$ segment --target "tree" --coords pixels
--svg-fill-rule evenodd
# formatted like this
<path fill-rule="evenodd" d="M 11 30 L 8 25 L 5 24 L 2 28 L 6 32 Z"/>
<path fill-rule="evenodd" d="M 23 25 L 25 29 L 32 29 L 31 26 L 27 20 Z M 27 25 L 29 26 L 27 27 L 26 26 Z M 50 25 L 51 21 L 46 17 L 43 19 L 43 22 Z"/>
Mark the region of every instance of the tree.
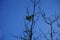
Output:
<path fill-rule="evenodd" d="M 53 26 L 53 24 L 57 22 L 58 26 L 60 26 L 60 25 L 57 20 L 60 18 L 59 16 L 46 17 L 46 14 L 45 11 L 41 12 L 41 8 L 39 7 L 39 12 L 36 13 L 36 11 L 35 11 L 37 7 L 36 7 L 40 3 L 40 0 L 37 1 L 37 0 L 31 0 L 32 3 L 33 3 L 33 12 L 30 12 L 29 7 L 25 7 L 27 12 L 27 15 L 25 16 L 25 20 L 24 20 L 24 27 L 26 28 L 24 29 L 24 34 L 22 36 L 13 36 L 21 40 L 42 40 L 40 38 L 38 38 L 38 36 L 36 38 L 34 34 L 37 32 L 34 29 L 36 29 L 35 26 L 37 21 L 38 21 L 39 17 L 41 17 L 42 16 L 43 19 L 45 23 L 48 24 L 50 27 L 49 29 L 50 29 L 49 36 L 50 36 L 48 39 L 45 33 L 43 32 L 44 30 L 41 30 L 41 28 L 40 28 L 40 31 L 46 39 L 46 40 L 54 40 L 54 38 L 53 37 L 57 34 L 59 33 L 54 31 Z M 38 16 L 37 19 L 35 17 Z M 57 38 L 56 40 L 58 40 Z M 32 14 L 29 14 L 32 13 Z M 39 15 L 39 14 L 41 14 Z M 40 16 L 40 15 L 42 15 Z M 52 18 L 52 17 L 54 17 Z M 39 34 L 39 33 L 38 33 Z"/>
<path fill-rule="evenodd" d="M 25 7 L 27 12 L 27 16 L 26 14 L 24 24 L 25 28 L 23 36 L 19 37 L 20 36 L 13 36 L 21 40 L 36 40 L 38 39 L 33 36 L 34 35 L 36 31 L 34 29 L 36 22 L 37 20 L 38 22 L 39 17 L 37 17 L 37 19 L 34 18 L 37 16 L 40 16 L 38 15 L 39 13 L 40 12 L 34 13 L 37 11 L 35 11 L 37 7 L 35 7 L 39 4 L 40 0 L 36 1 L 38 0 L 31 0 L 31 1 L 33 4 L 33 12 L 30 12 L 33 14 L 29 15 L 30 14 L 29 10 L 30 11 L 28 7 Z M 29 25 L 29 23 L 30 23 L 30 24 Z"/>
<path fill-rule="evenodd" d="M 60 17 L 56 15 L 51 17 L 46 17 L 46 14 L 44 10 L 43 13 L 41 11 L 41 15 L 45 23 L 49 25 L 50 27 L 50 31 L 49 36 L 50 34 L 50 38 L 51 39 L 47 38 L 46 34 L 43 33 L 44 32 L 40 30 L 40 32 L 42 32 L 45 38 L 48 40 L 51 40 L 49 39 L 53 40 L 57 40 L 58 39 L 54 39 L 54 37 L 57 33 L 58 35 L 58 32 L 55 32 L 53 28 L 53 24 L 57 22 L 57 25 L 59 26 L 59 23 L 56 21 L 58 21 L 59 18 L 60 20 Z M 52 17 L 53 17 L 53 18 L 52 19 Z"/>

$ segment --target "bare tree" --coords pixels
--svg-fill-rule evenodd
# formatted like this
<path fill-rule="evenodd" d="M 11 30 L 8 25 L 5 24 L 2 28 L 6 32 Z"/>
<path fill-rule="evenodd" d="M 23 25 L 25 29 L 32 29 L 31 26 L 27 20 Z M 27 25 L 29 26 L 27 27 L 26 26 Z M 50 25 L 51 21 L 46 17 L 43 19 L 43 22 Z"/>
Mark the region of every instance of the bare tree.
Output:
<path fill-rule="evenodd" d="M 49 33 L 51 40 L 53 40 L 55 39 L 52 37 L 56 36 L 54 35 L 58 33 L 54 31 L 53 27 L 53 23 L 57 23 L 56 22 L 60 17 L 58 16 L 47 17 L 46 18 L 46 14 L 44 10 L 42 14 L 42 12 L 39 14 L 41 14 L 44 21 L 44 22 L 50 26 L 50 33 Z M 48 40 L 50 40 L 50 39 L 47 38 L 46 34 L 43 33 L 44 32 L 40 30 L 40 32 L 42 32 L 45 38 Z M 53 17 L 53 19 L 51 18 Z M 41 10 L 40 9 L 40 11 L 41 11 Z M 59 24 L 58 23 L 58 25 L 59 25 Z"/>
<path fill-rule="evenodd" d="M 37 16 L 40 16 L 38 15 L 39 13 L 40 12 L 35 13 L 37 12 L 35 11 L 37 7 L 35 7 L 39 4 L 40 0 L 36 1 L 38 0 L 31 0 L 31 1 L 33 4 L 33 12 L 31 12 L 32 14 L 30 16 L 30 12 L 29 7 L 25 7 L 27 12 L 27 15 L 25 16 L 24 25 L 25 27 L 23 36 L 19 37 L 20 36 L 13 36 L 21 40 L 36 40 L 38 39 L 33 36 L 36 31 L 34 29 L 36 22 L 37 20 L 38 22 L 39 17 L 37 17 L 37 19 L 34 18 Z M 29 23 L 30 23 L 30 24 L 29 25 Z"/>
<path fill-rule="evenodd" d="M 40 0 L 36 1 L 38 0 L 31 0 L 31 1 L 33 4 L 33 12 L 30 12 L 29 7 L 27 7 L 25 6 L 27 13 L 26 17 L 25 15 L 24 25 L 25 29 L 24 30 L 24 34 L 21 36 L 13 36 L 21 40 L 42 40 L 37 38 L 39 37 L 35 37 L 34 34 L 36 33 L 35 29 L 34 31 L 35 25 L 38 20 L 40 16 L 41 15 L 45 23 L 49 25 L 50 27 L 50 34 L 49 32 L 50 39 L 48 38 L 47 37 L 45 33 L 42 31 L 45 31 L 40 29 L 40 31 L 42 34 L 46 39 L 47 40 L 51 40 L 49 39 L 54 40 L 53 36 L 54 37 L 57 33 L 58 32 L 55 32 L 53 28 L 53 24 L 57 22 L 56 21 L 60 18 L 59 16 L 46 17 L 46 15 L 45 11 L 41 12 L 41 9 L 38 10 L 40 11 L 36 13 L 36 11 L 35 11 L 37 7 L 36 7 L 40 2 Z M 58 26 L 60 26 L 60 25 L 57 21 Z M 36 16 L 37 18 L 37 19 L 35 18 Z M 51 18 L 53 17 L 53 19 Z M 57 38 L 56 40 L 58 40 Z M 31 13 L 33 14 L 30 14 Z M 39 14 L 40 14 L 40 15 L 39 16 Z M 37 17 L 37 16 L 38 16 L 39 17 Z"/>

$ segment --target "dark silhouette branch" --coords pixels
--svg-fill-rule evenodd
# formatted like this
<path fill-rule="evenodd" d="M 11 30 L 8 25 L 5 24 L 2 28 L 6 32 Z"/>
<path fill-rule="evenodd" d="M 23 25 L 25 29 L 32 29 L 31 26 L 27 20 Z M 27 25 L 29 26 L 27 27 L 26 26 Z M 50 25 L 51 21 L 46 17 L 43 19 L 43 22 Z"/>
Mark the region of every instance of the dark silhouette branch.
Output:
<path fill-rule="evenodd" d="M 49 40 L 44 32 L 40 29 L 40 31 L 46 39 L 47 40 Z"/>
<path fill-rule="evenodd" d="M 46 17 L 46 14 L 44 10 L 42 14 L 42 12 L 40 13 L 44 21 L 45 22 L 50 26 L 50 30 L 51 30 L 50 34 L 51 40 L 53 40 L 53 23 L 55 23 L 59 18 L 59 16 L 53 17 L 56 19 L 52 19 L 51 21 L 51 19 Z M 40 11 L 42 10 L 40 9 L 39 9 Z M 56 33 L 55 32 L 55 34 L 56 34 Z"/>
<path fill-rule="evenodd" d="M 27 11 L 28 16 L 27 14 L 26 19 L 27 20 L 29 21 L 27 22 L 31 22 L 31 25 L 29 27 L 25 22 L 25 28 L 23 38 L 22 36 L 21 40 L 32 40 L 33 38 L 33 34 L 37 31 L 33 32 L 35 30 L 33 30 L 35 23 L 37 20 L 35 22 L 34 17 L 38 15 L 35 14 L 36 4 L 37 4 L 40 3 L 37 1 L 37 3 L 36 2 L 36 0 L 33 1 L 33 0 L 30 1 L 33 3 L 33 11 L 32 15 L 28 15 L 30 14 L 29 11 L 28 7 L 25 7 Z M 34 38 L 34 40 L 35 40 L 35 39 Z"/>
<path fill-rule="evenodd" d="M 60 27 L 60 24 L 57 19 L 57 26 Z"/>

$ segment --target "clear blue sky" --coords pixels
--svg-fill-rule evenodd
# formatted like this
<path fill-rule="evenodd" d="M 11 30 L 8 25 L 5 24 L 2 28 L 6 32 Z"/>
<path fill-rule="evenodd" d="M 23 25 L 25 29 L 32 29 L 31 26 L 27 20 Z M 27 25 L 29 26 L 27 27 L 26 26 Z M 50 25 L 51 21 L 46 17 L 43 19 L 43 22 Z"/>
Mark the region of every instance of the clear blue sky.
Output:
<path fill-rule="evenodd" d="M 23 32 L 24 22 L 24 16 L 26 11 L 24 7 L 25 4 L 26 6 L 26 3 L 30 4 L 30 10 L 32 6 L 30 3 L 32 3 L 28 1 L 30 0 L 0 0 L 0 33 L 2 36 L 0 37 L 4 36 L 4 40 L 19 40 L 17 39 L 12 37 L 12 35 L 22 34 L 21 33 Z M 60 7 L 59 9 L 60 5 L 57 1 L 58 0 L 42 0 L 41 3 L 41 8 L 45 10 L 47 14 L 47 15 L 51 16 L 49 15 L 54 14 L 54 11 L 57 11 L 59 15 Z"/>

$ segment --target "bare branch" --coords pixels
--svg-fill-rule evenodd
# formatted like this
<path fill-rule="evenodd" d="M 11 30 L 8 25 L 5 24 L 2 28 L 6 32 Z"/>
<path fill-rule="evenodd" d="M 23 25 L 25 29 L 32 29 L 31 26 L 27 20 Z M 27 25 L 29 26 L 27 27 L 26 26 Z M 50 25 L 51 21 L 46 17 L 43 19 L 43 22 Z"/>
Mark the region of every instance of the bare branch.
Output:
<path fill-rule="evenodd" d="M 18 39 L 21 39 L 21 37 L 17 36 L 13 35 L 15 36 L 11 36 Z"/>
<path fill-rule="evenodd" d="M 44 32 L 40 29 L 40 31 L 46 39 L 47 40 L 49 40 Z"/>
<path fill-rule="evenodd" d="M 28 17 L 29 15 L 29 11 L 28 7 L 25 6 L 25 7 L 27 11 Z"/>
<path fill-rule="evenodd" d="M 57 26 L 60 27 L 60 25 L 58 21 L 57 22 Z"/>
<path fill-rule="evenodd" d="M 56 22 L 59 18 L 59 16 L 56 16 L 54 20 L 53 19 L 52 23 Z"/>
<path fill-rule="evenodd" d="M 40 4 L 40 0 L 38 0 L 36 3 L 36 6 L 39 2 Z"/>
<path fill-rule="evenodd" d="M 35 3 L 33 2 L 35 1 L 31 0 L 32 3 Z"/>
<path fill-rule="evenodd" d="M 57 33 L 58 32 L 53 32 L 53 38 Z"/>

